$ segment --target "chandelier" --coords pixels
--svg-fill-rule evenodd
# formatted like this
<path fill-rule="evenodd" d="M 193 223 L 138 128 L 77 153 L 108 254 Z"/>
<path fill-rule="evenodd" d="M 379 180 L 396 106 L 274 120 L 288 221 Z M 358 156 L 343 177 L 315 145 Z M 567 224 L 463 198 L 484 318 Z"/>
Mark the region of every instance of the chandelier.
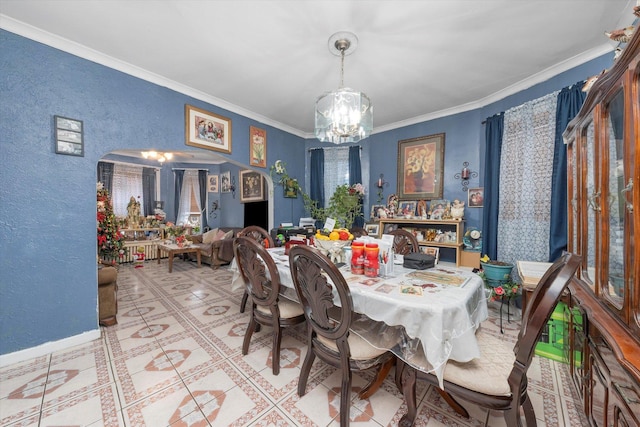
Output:
<path fill-rule="evenodd" d="M 173 158 L 173 153 L 166 152 L 166 153 L 159 152 L 153 151 L 145 151 L 141 152 L 142 156 L 146 159 L 153 159 L 157 160 L 162 165 L 165 161 L 170 160 Z"/>
<path fill-rule="evenodd" d="M 366 94 L 344 87 L 344 56 L 353 53 L 357 45 L 358 40 L 354 33 L 346 32 L 339 32 L 329 37 L 329 49 L 332 54 L 341 56 L 341 75 L 340 88 L 332 92 L 326 92 L 317 99 L 315 111 L 315 135 L 321 142 L 330 142 L 336 144 L 356 142 L 369 136 L 373 127 L 373 105 Z"/>

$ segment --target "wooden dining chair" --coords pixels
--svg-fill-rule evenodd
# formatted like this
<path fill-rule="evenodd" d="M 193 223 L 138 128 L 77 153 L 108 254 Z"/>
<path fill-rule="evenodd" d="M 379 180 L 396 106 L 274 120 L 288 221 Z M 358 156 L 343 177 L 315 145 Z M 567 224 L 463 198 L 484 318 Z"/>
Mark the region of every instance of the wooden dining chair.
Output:
<path fill-rule="evenodd" d="M 280 350 L 283 328 L 299 324 L 305 321 L 303 310 L 301 305 L 280 295 L 280 278 L 278 269 L 273 259 L 266 250 L 258 242 L 248 237 L 237 237 L 234 242 L 234 251 L 240 272 L 247 279 L 246 288 L 251 297 L 250 321 L 245 333 L 242 350 L 243 356 L 248 353 L 251 337 L 258 325 L 271 326 L 273 330 L 272 357 L 272 369 L 273 375 L 278 375 L 280 368 Z"/>
<path fill-rule="evenodd" d="M 241 230 L 236 233 L 236 237 L 248 237 L 260 243 L 263 247 L 267 248 L 271 248 L 275 247 L 273 239 L 268 231 L 258 226 L 247 226 Z M 246 289 L 241 300 L 240 308 L 240 312 L 243 313 L 246 307 L 247 301 L 249 295 Z"/>
<path fill-rule="evenodd" d="M 411 233 L 405 230 L 401 229 L 397 229 L 386 233 L 394 236 L 393 248 L 395 254 L 404 255 L 411 253 L 415 253 L 419 252 L 419 244 L 415 236 Z"/>
<path fill-rule="evenodd" d="M 364 236 L 368 236 L 368 233 L 364 228 L 360 227 L 353 227 L 349 229 L 349 232 L 355 237 L 353 238 L 358 238 Z"/>
<path fill-rule="evenodd" d="M 508 342 L 485 332 L 481 327 L 476 334 L 481 353 L 481 357 L 465 363 L 448 361 L 444 373 L 444 388 L 441 393 L 447 402 L 457 411 L 468 417 L 466 410 L 455 400 L 454 395 L 489 410 L 502 411 L 507 426 L 522 426 L 520 408 L 522 406 L 527 427 L 536 427 L 536 418 L 532 403 L 527 393 L 527 371 L 531 363 L 536 346 L 549 319 L 564 290 L 574 275 L 581 262 L 581 257 L 566 252 L 550 267 L 541 279 L 523 316 L 521 327 L 515 347 Z M 401 419 L 400 426 L 411 426 L 416 415 L 415 386 L 416 376 L 439 388 L 439 382 L 435 375 L 417 371 L 399 360 L 400 380 L 408 407 L 408 413 Z"/>
<path fill-rule="evenodd" d="M 301 370 L 298 386 L 298 396 L 304 396 L 309 373 L 316 356 L 324 362 L 341 370 L 342 376 L 340 398 L 340 426 L 345 427 L 349 425 L 350 400 L 352 373 L 377 368 L 377 376 L 358 393 L 361 399 L 369 397 L 382 382 L 389 372 L 395 360 L 395 355 L 389 351 L 373 347 L 362 337 L 350 331 L 353 313 L 353 305 L 350 291 L 343 276 L 334 264 L 317 250 L 309 246 L 297 245 L 291 248 L 289 256 L 292 279 L 299 299 L 304 309 L 308 331 L 308 349 Z M 336 297 L 334 301 L 334 286 Z"/>

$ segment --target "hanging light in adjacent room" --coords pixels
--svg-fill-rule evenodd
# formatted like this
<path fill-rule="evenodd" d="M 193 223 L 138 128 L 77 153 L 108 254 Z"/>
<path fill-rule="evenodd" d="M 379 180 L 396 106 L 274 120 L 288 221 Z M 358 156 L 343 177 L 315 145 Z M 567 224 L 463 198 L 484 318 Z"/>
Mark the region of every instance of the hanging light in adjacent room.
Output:
<path fill-rule="evenodd" d="M 146 159 L 154 159 L 158 161 L 158 162 L 162 164 L 166 161 L 171 160 L 173 157 L 173 153 L 166 152 L 166 153 L 159 152 L 153 151 L 143 151 L 145 152 L 141 152 L 142 156 Z"/>
<path fill-rule="evenodd" d="M 359 141 L 369 136 L 373 127 L 373 105 L 366 94 L 344 87 L 344 56 L 352 53 L 356 49 L 358 40 L 354 33 L 346 32 L 340 32 L 331 36 L 329 40 L 329 49 L 332 54 L 341 56 L 341 75 L 340 86 L 338 90 L 321 95 L 316 101 L 315 116 L 315 135 L 321 142 L 330 142 L 337 144 Z"/>

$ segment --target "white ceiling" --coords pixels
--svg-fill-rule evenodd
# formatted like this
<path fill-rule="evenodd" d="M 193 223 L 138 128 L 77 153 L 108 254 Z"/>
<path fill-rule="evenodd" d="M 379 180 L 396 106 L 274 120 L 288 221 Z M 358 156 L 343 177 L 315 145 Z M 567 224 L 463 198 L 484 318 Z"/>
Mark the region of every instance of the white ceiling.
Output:
<path fill-rule="evenodd" d="M 337 31 L 351 31 L 359 37 L 357 50 L 345 59 L 345 86 L 365 92 L 374 103 L 374 133 L 486 105 L 614 49 L 617 45 L 602 33 L 633 23 L 632 9 L 636 0 L 511 0 L 335 1 L 73 0 L 0 0 L 0 27 L 159 84 L 304 137 L 312 137 L 315 99 L 324 92 L 338 88 L 340 81 L 340 58 L 329 53 L 328 38 Z"/>

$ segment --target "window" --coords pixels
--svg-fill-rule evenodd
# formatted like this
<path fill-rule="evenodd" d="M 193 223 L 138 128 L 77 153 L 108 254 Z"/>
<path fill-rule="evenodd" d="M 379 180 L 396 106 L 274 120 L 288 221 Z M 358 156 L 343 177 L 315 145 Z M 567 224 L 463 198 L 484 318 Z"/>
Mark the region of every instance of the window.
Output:
<path fill-rule="evenodd" d="M 325 148 L 324 181 L 325 207 L 327 207 L 330 199 L 338 185 L 349 184 L 349 147 L 343 148 Z"/>
<path fill-rule="evenodd" d="M 139 202 L 141 206 L 144 206 L 144 200 L 142 174 L 142 167 L 133 166 L 115 163 L 114 165 L 112 189 L 112 201 L 114 213 L 117 217 L 127 217 L 127 206 L 132 196 Z"/>
<path fill-rule="evenodd" d="M 180 204 L 178 212 L 178 216 L 176 220 L 176 224 L 181 225 L 190 224 L 195 225 L 195 221 L 199 226 L 202 209 L 200 203 L 200 189 L 197 170 L 185 170 L 183 178 L 183 182 L 180 197 Z"/>

